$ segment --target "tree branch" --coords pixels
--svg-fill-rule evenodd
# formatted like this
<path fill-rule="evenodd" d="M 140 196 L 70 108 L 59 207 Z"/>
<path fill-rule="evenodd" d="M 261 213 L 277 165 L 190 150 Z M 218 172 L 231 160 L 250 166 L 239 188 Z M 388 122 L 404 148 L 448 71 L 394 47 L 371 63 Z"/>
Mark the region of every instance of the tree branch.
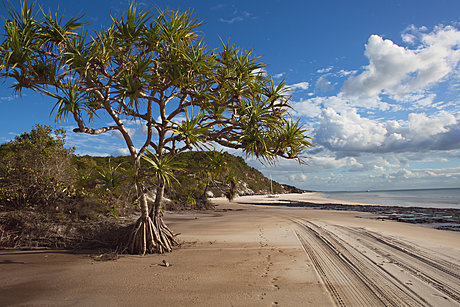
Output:
<path fill-rule="evenodd" d="M 186 99 L 188 95 L 184 95 L 179 102 L 179 106 L 167 117 L 167 120 L 171 120 L 172 119 L 184 110 L 184 108 L 186 108 L 191 105 L 191 101 L 186 100 Z"/>
<path fill-rule="evenodd" d="M 109 127 L 104 127 L 96 129 L 86 127 L 80 128 L 81 127 L 73 129 L 73 132 L 78 133 L 85 133 L 87 134 L 96 135 L 110 131 L 116 130 L 120 130 L 119 127 L 115 126 L 107 126 Z"/>
<path fill-rule="evenodd" d="M 136 158 L 136 160 L 140 159 L 140 158 L 142 154 L 149 145 L 151 143 L 152 135 L 153 135 L 152 128 L 152 120 L 153 122 L 152 115 L 152 101 L 149 100 L 148 103 L 146 115 L 147 113 L 149 117 L 147 121 L 147 137 L 145 142 L 141 149 L 140 149 Z"/>

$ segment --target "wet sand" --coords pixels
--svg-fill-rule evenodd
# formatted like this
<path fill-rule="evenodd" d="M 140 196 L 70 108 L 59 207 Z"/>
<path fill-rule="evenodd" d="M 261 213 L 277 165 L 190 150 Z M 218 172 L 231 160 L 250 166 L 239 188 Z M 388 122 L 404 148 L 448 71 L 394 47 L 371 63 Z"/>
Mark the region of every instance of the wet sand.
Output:
<path fill-rule="evenodd" d="M 241 197 L 230 203 L 223 199 L 215 199 L 216 211 L 201 212 L 166 213 L 167 224 L 179 235 L 182 246 L 168 255 L 122 256 L 116 261 L 97 261 L 87 253 L 75 254 L 63 251 L 0 251 L 0 305 L 23 306 L 243 306 L 329 306 L 334 305 L 357 306 L 412 305 L 460 306 L 460 233 L 375 218 L 375 214 L 363 212 L 326 210 L 309 208 L 274 206 L 281 199 L 320 203 L 336 203 L 315 193 L 282 195 L 279 199 L 256 196 Z M 170 263 L 169 267 L 162 266 L 163 259 Z"/>

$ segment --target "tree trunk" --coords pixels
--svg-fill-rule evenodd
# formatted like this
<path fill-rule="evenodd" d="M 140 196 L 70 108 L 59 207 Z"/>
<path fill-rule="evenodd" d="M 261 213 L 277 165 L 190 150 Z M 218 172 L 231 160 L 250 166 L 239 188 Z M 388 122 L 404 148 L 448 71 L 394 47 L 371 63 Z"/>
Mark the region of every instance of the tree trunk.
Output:
<path fill-rule="evenodd" d="M 154 205 L 150 213 L 148 211 L 148 205 L 145 193 L 139 183 L 137 183 L 138 189 L 138 194 L 140 195 L 141 217 L 137 220 L 135 224 L 129 240 L 128 249 L 131 254 L 161 253 L 170 252 L 172 251 L 172 246 L 177 244 L 174 238 L 174 235 L 170 229 L 165 225 L 160 207 L 164 189 L 164 184 L 161 184 L 157 189 L 157 194 Z"/>
<path fill-rule="evenodd" d="M 162 214 L 161 211 L 161 204 L 163 199 L 164 193 L 164 189 L 165 185 L 163 181 L 162 180 L 158 180 L 160 181 L 156 191 L 156 195 L 154 204 L 151 210 L 149 215 L 151 219 L 158 216 Z"/>
<path fill-rule="evenodd" d="M 207 200 L 207 192 L 209 185 L 210 180 L 207 180 L 206 183 L 206 185 L 201 197 L 202 200 L 205 201 Z"/>

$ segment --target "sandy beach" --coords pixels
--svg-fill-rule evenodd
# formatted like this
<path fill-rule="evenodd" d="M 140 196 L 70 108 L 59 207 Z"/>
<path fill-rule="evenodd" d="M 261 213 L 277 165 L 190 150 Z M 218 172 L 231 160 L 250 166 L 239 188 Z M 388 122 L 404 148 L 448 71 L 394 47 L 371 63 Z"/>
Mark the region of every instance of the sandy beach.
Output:
<path fill-rule="evenodd" d="M 316 193 L 282 195 L 276 199 L 263 196 L 238 197 L 231 203 L 224 199 L 214 199 L 217 209 L 203 212 L 167 212 L 165 221 L 176 232 L 182 245 L 169 254 L 140 256 L 122 255 L 117 261 L 100 261 L 88 252 L 50 251 L 20 251 L 0 250 L 0 306 L 7 306 L 334 306 L 460 306 L 460 232 L 433 229 L 425 226 L 379 219 L 372 213 L 277 206 L 277 202 L 304 201 L 319 203 L 351 203 L 326 199 Z M 163 259 L 170 265 L 163 266 Z"/>

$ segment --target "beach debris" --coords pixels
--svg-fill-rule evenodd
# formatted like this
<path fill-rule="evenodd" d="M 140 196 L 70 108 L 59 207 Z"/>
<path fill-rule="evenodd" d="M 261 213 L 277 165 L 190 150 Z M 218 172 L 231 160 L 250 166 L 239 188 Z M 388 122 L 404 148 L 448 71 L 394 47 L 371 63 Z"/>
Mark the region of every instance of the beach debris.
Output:
<path fill-rule="evenodd" d="M 162 260 L 163 266 L 168 267 L 171 265 L 164 259 Z"/>

